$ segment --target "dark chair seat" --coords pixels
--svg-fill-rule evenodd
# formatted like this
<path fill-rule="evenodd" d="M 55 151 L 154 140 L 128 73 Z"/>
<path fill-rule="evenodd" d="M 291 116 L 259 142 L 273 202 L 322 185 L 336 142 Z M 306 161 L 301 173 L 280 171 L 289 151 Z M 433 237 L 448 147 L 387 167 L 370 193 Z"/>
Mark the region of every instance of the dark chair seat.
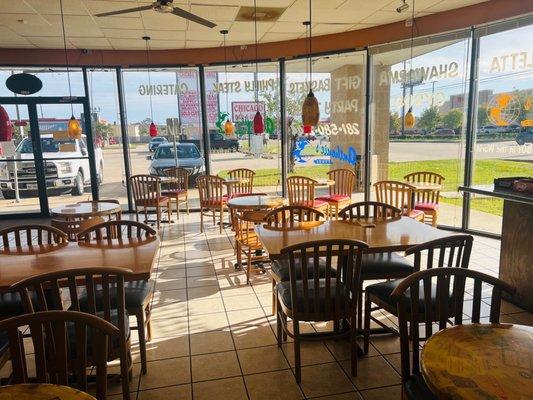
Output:
<path fill-rule="evenodd" d="M 413 271 L 413 267 L 405 257 L 400 256 L 395 253 L 373 253 L 369 254 L 363 254 L 361 275 L 366 279 L 366 275 L 371 276 L 382 276 L 387 279 L 387 275 L 400 275 L 405 276 L 410 275 Z"/>
<path fill-rule="evenodd" d="M 370 295 L 372 295 L 379 299 L 383 302 L 392 306 L 395 304 L 390 296 L 393 291 L 400 283 L 403 279 L 395 279 L 370 285 L 366 287 L 366 292 Z M 424 312 L 425 297 L 423 285 L 423 282 L 420 283 L 419 304 L 419 312 L 422 313 Z M 431 301 L 432 305 L 436 305 L 436 296 L 437 288 L 435 284 L 432 284 L 431 291 Z M 410 311 L 410 303 L 411 299 L 409 288 L 406 292 L 407 304 L 407 310 Z M 450 304 L 453 304 L 453 297 L 451 292 L 449 298 Z"/>
<path fill-rule="evenodd" d="M 271 271 L 278 278 L 277 281 L 284 282 L 288 282 L 290 279 L 289 265 L 289 261 L 285 259 L 277 260 L 272 262 Z M 326 272 L 325 261 L 319 258 L 319 277 L 324 278 Z M 296 277 L 298 280 L 302 279 L 301 265 L 299 264 L 299 260 L 295 259 L 296 267 Z M 309 265 L 312 265 L 310 260 L 308 267 L 308 279 L 312 279 L 314 272 L 312 268 L 309 268 Z M 336 270 L 332 268 L 331 271 L 332 276 L 336 275 Z"/>
<path fill-rule="evenodd" d="M 336 287 L 336 279 L 331 279 L 329 291 L 330 290 L 329 298 L 330 302 L 329 309 L 326 309 L 326 281 L 321 279 L 318 292 L 318 300 L 319 310 L 315 310 L 315 303 L 316 291 L 308 289 L 308 313 L 315 313 L 332 312 L 334 309 L 335 303 L 334 299 Z M 281 282 L 276 287 L 280 300 L 285 307 L 290 310 L 294 310 L 291 295 L 291 286 L 290 282 Z M 350 294 L 343 284 L 340 288 L 341 299 L 340 303 L 341 309 L 338 311 L 347 313 L 349 309 L 349 304 Z M 297 301 L 296 308 L 298 312 L 305 312 L 303 290 L 303 282 L 299 281 L 296 286 L 297 290 L 296 299 Z M 314 280 L 308 280 L 308 288 L 314 288 Z"/>
<path fill-rule="evenodd" d="M 5 292 L 0 294 L 0 319 L 3 319 L 24 314 L 25 310 L 19 292 Z M 58 305 L 54 300 L 49 290 L 45 290 L 45 296 L 47 304 L 49 309 L 60 310 L 63 308 L 62 305 Z M 31 296 L 31 300 L 34 307 L 39 303 L 36 293 L 32 292 Z"/>
<path fill-rule="evenodd" d="M 74 323 L 67 323 L 67 332 L 69 340 L 69 343 L 74 344 L 70 347 L 70 351 L 73 358 L 77 357 L 76 356 L 76 334 L 75 327 Z M 92 330 L 90 328 L 87 332 L 87 356 L 91 357 L 93 355 L 91 343 L 92 334 Z M 125 311 L 125 331 L 126 339 L 130 338 L 130 332 L 129 315 L 127 311 Z M 118 327 L 118 312 L 116 309 L 110 311 L 110 322 L 114 325 Z M 118 349 L 120 345 L 119 339 L 114 339 L 112 345 L 113 348 Z M 101 318 L 104 318 L 104 312 L 97 312 L 96 315 Z M 111 349 L 107 350 L 110 351 Z"/>
<path fill-rule="evenodd" d="M 153 290 L 153 281 L 149 280 L 137 280 L 135 281 L 131 281 L 125 282 L 125 305 L 126 309 L 137 308 L 142 307 L 145 299 Z M 101 309 L 103 305 L 103 292 L 98 284 L 95 296 L 96 305 L 97 309 Z M 112 285 L 110 292 L 110 302 L 112 308 L 116 307 L 115 298 L 116 300 L 117 294 L 116 285 Z M 87 309 L 87 294 L 85 290 L 79 297 L 80 305 L 80 309 L 85 310 Z"/>
<path fill-rule="evenodd" d="M 422 376 L 418 374 L 415 374 L 410 376 L 404 384 L 404 388 L 407 399 L 414 400 L 437 400 L 437 397 L 435 397 L 426 384 Z"/>

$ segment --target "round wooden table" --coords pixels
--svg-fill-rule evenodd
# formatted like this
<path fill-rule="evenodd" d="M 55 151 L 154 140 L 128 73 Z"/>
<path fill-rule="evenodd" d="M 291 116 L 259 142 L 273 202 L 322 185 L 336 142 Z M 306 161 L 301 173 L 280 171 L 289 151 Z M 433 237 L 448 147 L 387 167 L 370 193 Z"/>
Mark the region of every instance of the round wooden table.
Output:
<path fill-rule="evenodd" d="M 533 399 L 533 327 L 505 324 L 472 324 L 452 327 L 434 334 L 425 344 L 421 354 L 421 371 L 426 383 L 438 399 L 462 399 L 466 400 L 483 399 Z"/>
<path fill-rule="evenodd" d="M 99 202 L 95 202 L 91 203 L 80 203 L 60 206 L 52 208 L 50 211 L 53 216 L 59 216 L 63 218 L 85 218 L 115 214 L 121 210 L 121 206 L 115 203 Z"/>
<path fill-rule="evenodd" d="M 322 186 L 328 186 L 326 187 L 333 186 L 335 183 L 335 181 L 330 179 L 316 179 L 316 183 L 317 182 L 315 186 L 319 187 Z"/>
<path fill-rule="evenodd" d="M 428 182 L 405 182 L 413 186 L 414 186 L 416 191 L 425 191 L 423 192 L 439 191 L 442 189 L 442 185 L 440 184 Z"/>
<path fill-rule="evenodd" d="M 70 387 L 48 384 L 19 384 L 0 387 L 0 400 L 80 400 L 95 400 L 94 397 L 86 393 Z"/>
<path fill-rule="evenodd" d="M 276 208 L 281 206 L 284 204 L 284 200 L 282 197 L 274 196 L 256 195 L 258 196 L 247 196 L 237 197 L 230 199 L 227 203 L 228 207 L 230 208 L 242 210 L 263 210 Z"/>

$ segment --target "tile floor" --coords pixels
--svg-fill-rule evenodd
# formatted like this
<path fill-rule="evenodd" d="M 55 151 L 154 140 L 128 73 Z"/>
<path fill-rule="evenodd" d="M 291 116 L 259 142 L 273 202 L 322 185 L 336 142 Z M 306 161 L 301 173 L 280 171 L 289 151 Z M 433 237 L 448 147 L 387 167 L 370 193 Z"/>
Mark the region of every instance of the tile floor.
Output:
<path fill-rule="evenodd" d="M 161 246 L 152 276 L 156 281 L 153 305 L 153 339 L 148 345 L 148 374 L 140 375 L 140 362 L 135 331 L 133 335 L 134 378 L 130 386 L 133 399 L 149 400 L 166 399 L 249 399 L 253 400 L 296 399 L 354 399 L 377 400 L 400 399 L 399 339 L 390 335 L 371 336 L 371 346 L 368 356 L 358 360 L 358 377 L 352 378 L 349 372 L 349 349 L 346 341 L 307 342 L 302 345 L 302 381 L 299 386 L 294 379 L 293 347 L 290 341 L 279 350 L 276 344 L 276 319 L 271 314 L 271 284 L 267 275 L 252 274 L 252 285 L 247 285 L 244 272 L 235 270 L 232 233 L 229 229 L 220 235 L 218 229 L 207 224 L 205 233 L 200 234 L 199 215 L 195 213 L 175 223 L 161 227 Z M 499 250 L 499 241 L 476 236 L 471 267 L 497 276 Z M 502 308 L 503 321 L 533 325 L 533 316 L 506 302 Z M 120 383 L 112 383 L 109 387 L 110 399 L 122 399 Z M 302 326 L 302 330 L 324 330 L 324 324 Z M 394 325 L 394 318 L 382 314 L 382 320 Z"/>

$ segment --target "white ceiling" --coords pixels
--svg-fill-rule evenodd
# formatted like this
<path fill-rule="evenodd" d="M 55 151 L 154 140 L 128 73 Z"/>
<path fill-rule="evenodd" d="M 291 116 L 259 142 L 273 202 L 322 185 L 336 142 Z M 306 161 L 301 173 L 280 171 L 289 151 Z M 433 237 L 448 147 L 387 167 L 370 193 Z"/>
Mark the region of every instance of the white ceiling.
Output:
<path fill-rule="evenodd" d="M 234 21 L 240 6 L 253 6 L 253 0 L 174 0 L 175 5 L 216 23 L 217 27 L 210 29 L 173 15 L 157 13 L 151 10 L 110 17 L 94 17 L 94 14 L 150 4 L 148 0 L 63 0 L 68 47 L 82 49 L 143 49 L 145 45 L 141 37 L 147 35 L 151 37 L 150 47 L 156 49 L 216 47 L 222 44 L 221 29 L 228 29 L 227 45 L 247 44 L 254 42 L 254 27 L 252 22 Z M 59 0 L 0 0 L 0 48 L 63 48 Z M 399 15 L 395 10 L 402 0 L 313 0 L 313 36 L 355 30 L 410 19 L 412 8 Z M 286 9 L 276 22 L 263 22 L 258 24 L 258 35 L 260 42 L 271 42 L 305 37 L 305 30 L 301 22 L 308 20 L 308 0 L 257 0 L 257 7 L 278 7 Z M 415 0 L 415 16 L 421 16 L 483 2 L 488 0 Z M 406 0 L 411 6 L 413 0 Z"/>

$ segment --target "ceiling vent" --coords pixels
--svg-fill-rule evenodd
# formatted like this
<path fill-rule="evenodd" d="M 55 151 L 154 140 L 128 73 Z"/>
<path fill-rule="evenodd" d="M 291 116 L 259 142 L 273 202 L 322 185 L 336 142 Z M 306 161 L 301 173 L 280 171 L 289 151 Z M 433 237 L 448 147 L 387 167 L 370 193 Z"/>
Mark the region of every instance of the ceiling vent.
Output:
<path fill-rule="evenodd" d="M 285 8 L 259 7 L 255 11 L 254 7 L 240 7 L 237 15 L 235 19 L 237 21 L 244 21 L 251 22 L 255 21 L 256 16 L 258 22 L 268 22 L 277 21 L 282 14 L 285 10 Z"/>

